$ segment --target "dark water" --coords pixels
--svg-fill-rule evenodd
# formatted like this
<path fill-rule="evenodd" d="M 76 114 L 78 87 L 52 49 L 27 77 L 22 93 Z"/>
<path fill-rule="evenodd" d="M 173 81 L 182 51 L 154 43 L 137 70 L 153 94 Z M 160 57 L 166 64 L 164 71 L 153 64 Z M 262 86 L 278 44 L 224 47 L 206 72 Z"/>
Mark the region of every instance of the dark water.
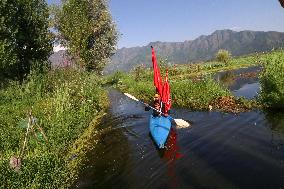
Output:
<path fill-rule="evenodd" d="M 109 111 L 111 116 L 99 127 L 107 129 L 102 130 L 95 150 L 88 153 L 89 160 L 88 167 L 81 175 L 75 188 L 152 188 L 156 189 L 179 188 L 236 188 L 279 189 L 284 187 L 284 114 L 255 112 L 242 113 L 238 115 L 213 112 L 190 112 L 186 110 L 173 110 L 173 117 L 190 120 L 192 127 L 184 129 L 172 129 L 168 144 L 168 149 L 164 151 L 158 151 L 149 135 L 148 121 L 150 112 L 143 112 L 143 106 L 129 99 L 119 92 L 110 91 L 111 107 Z"/>

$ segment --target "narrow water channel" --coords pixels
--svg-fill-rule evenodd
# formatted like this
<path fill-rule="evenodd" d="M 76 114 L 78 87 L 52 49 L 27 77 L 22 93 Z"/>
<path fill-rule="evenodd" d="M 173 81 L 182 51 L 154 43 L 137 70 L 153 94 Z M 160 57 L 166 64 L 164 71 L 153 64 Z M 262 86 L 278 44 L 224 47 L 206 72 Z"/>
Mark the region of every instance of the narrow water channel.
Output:
<path fill-rule="evenodd" d="M 192 112 L 182 109 L 174 109 L 172 116 L 190 121 L 192 125 L 190 128 L 180 129 L 173 127 L 168 142 L 168 149 L 160 152 L 155 146 L 149 134 L 148 124 L 150 112 L 145 112 L 143 106 L 127 98 L 121 93 L 111 89 L 109 95 L 111 102 L 111 106 L 109 110 L 109 116 L 99 128 L 109 128 L 102 132 L 98 143 L 93 151 L 88 153 L 89 160 L 88 167 L 81 175 L 75 188 L 147 188 L 159 188 L 163 189 L 172 188 L 250 188 L 277 189 L 284 188 L 284 114 L 264 113 L 257 111 L 242 113 L 237 115 L 214 112 Z"/>

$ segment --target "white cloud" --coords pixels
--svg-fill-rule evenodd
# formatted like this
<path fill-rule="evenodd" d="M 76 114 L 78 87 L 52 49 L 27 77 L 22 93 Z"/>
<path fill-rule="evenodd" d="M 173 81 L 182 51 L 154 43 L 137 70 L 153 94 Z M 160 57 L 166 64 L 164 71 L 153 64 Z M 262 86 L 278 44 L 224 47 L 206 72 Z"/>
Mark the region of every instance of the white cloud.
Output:
<path fill-rule="evenodd" d="M 231 29 L 229 30 L 237 31 L 241 31 L 242 29 L 242 28 L 238 26 L 234 26 L 228 29 Z"/>
<path fill-rule="evenodd" d="M 57 52 L 61 50 L 65 50 L 67 49 L 63 46 L 59 44 L 59 45 L 54 46 L 53 49 L 54 52 Z"/>

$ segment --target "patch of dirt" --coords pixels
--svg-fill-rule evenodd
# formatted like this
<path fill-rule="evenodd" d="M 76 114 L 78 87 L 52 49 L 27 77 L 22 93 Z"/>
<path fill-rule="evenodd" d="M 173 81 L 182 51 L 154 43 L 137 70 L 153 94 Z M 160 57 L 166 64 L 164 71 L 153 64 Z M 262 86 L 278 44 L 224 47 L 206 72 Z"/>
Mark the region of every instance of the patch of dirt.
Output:
<path fill-rule="evenodd" d="M 255 72 L 251 72 L 239 74 L 239 77 L 237 78 L 254 78 L 258 77 L 259 73 L 259 71 Z"/>
<path fill-rule="evenodd" d="M 217 110 L 220 110 L 226 112 L 238 113 L 242 112 L 249 111 L 251 108 L 244 104 L 245 103 L 238 99 L 237 99 L 233 96 L 226 96 L 222 97 L 218 97 L 218 98 L 213 100 L 210 104 L 210 108 Z"/>

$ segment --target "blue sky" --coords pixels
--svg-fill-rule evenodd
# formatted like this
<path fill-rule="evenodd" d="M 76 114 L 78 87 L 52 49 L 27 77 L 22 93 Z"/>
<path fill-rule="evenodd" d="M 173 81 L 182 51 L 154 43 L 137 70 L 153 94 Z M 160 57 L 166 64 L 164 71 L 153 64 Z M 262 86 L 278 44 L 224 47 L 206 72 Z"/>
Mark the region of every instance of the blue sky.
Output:
<path fill-rule="evenodd" d="M 278 0 L 109 0 L 109 7 L 114 20 L 121 35 L 118 44 L 118 48 L 125 47 L 144 46 L 150 42 L 159 41 L 175 42 L 195 39 L 201 35 L 207 35 L 219 29 L 245 30 L 266 31 L 277 31 L 284 32 L 284 10 L 280 5 Z M 50 3 L 57 3 L 61 0 L 46 0 Z"/>

